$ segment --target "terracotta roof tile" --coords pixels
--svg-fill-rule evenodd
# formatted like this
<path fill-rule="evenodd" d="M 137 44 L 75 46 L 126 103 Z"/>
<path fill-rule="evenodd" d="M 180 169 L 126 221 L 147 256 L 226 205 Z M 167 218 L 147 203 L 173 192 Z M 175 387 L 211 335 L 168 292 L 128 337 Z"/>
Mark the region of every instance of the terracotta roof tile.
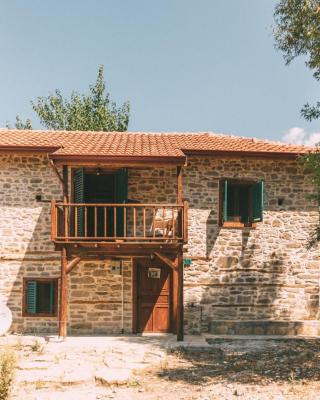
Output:
<path fill-rule="evenodd" d="M 53 158 L 72 156 L 120 157 L 151 158 L 172 158 L 183 159 L 186 154 L 196 152 L 261 154 L 278 155 L 294 155 L 305 153 L 314 149 L 300 145 L 292 145 L 255 139 L 211 133 L 186 133 L 122 132 L 62 131 L 27 130 L 0 129 L 0 149 L 24 149 L 47 150 Z"/>

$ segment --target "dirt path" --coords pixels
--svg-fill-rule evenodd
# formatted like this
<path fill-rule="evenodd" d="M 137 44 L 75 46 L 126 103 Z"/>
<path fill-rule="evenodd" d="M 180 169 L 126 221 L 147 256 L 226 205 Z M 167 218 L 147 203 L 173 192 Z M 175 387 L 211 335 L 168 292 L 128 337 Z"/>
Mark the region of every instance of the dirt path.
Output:
<path fill-rule="evenodd" d="M 213 339 L 208 347 L 173 348 L 162 340 L 129 338 L 121 340 L 98 340 L 94 338 L 86 342 L 47 343 L 41 338 L 30 338 L 17 342 L 11 341 L 9 345 L 14 348 L 19 358 L 19 362 L 11 399 L 36 400 L 93 400 L 97 399 L 134 400 L 164 399 L 171 400 L 244 399 L 248 400 L 293 399 L 320 400 L 320 340 L 239 340 Z M 0 339 L 0 348 L 4 346 Z"/>

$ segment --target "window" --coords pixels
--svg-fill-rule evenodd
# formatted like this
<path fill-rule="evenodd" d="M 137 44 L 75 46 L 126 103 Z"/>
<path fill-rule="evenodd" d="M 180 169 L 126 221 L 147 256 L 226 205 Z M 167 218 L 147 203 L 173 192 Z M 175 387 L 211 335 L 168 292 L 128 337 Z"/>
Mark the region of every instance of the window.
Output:
<path fill-rule="evenodd" d="M 220 191 L 221 211 L 220 220 L 222 226 L 228 227 L 238 227 L 251 226 L 257 222 L 261 222 L 263 219 L 263 198 L 264 186 L 263 181 L 254 182 L 237 180 L 226 180 L 221 181 Z"/>
<path fill-rule="evenodd" d="M 26 278 L 28 279 L 24 279 L 23 304 L 23 316 L 57 316 L 57 294 L 58 288 L 57 279 L 37 278 L 39 279 Z"/>

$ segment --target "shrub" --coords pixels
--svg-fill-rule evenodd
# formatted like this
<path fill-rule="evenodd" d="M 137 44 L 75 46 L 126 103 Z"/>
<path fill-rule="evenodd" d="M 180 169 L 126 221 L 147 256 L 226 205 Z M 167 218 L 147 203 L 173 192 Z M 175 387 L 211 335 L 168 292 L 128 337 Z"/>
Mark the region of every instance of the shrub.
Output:
<path fill-rule="evenodd" d="M 16 364 L 16 359 L 15 355 L 12 350 L 6 349 L 0 353 L 0 400 L 6 400 L 8 397 L 13 378 L 15 368 Z"/>

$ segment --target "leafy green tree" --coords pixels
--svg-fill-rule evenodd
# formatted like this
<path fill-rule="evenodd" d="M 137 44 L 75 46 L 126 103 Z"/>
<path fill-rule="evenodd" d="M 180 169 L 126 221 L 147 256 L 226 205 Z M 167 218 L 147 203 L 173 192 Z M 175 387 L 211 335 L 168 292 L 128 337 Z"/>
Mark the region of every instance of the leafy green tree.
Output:
<path fill-rule="evenodd" d="M 16 120 L 14 125 L 16 129 L 22 130 L 25 129 L 32 129 L 32 124 L 30 119 L 26 119 L 26 121 L 24 122 L 21 120 L 19 116 L 16 116 Z M 10 124 L 7 121 L 6 127 L 7 125 L 7 128 L 11 128 Z"/>
<path fill-rule="evenodd" d="M 276 48 L 282 51 L 286 64 L 290 64 L 296 57 L 301 56 L 306 58 L 305 64 L 312 72 L 316 80 L 320 81 L 320 0 L 280 0 L 275 9 L 274 15 L 275 21 L 274 33 Z M 320 206 L 320 147 L 318 146 L 316 152 L 310 153 L 300 158 L 303 170 L 309 173 L 313 184 L 315 188 L 315 194 L 310 195 L 309 199 L 317 202 Z M 314 105 L 305 104 L 301 110 L 301 114 L 306 120 L 310 121 L 320 118 L 320 100 Z M 319 244 L 320 240 L 320 218 L 319 222 L 311 234 L 307 246 L 309 249 Z"/>
<path fill-rule="evenodd" d="M 304 56 L 306 59 L 305 65 L 312 71 L 316 80 L 320 81 L 320 0 L 281 0 L 276 6 L 274 14 L 275 22 L 274 33 L 276 48 L 282 51 L 286 64 L 290 64 L 297 56 Z M 301 115 L 309 121 L 320 118 L 320 100 L 314 105 L 305 104 L 301 111 Z"/>
<path fill-rule="evenodd" d="M 312 182 L 316 190 L 314 194 L 310 194 L 308 197 L 310 201 L 315 202 L 320 206 L 320 149 L 318 146 L 316 151 L 312 153 L 312 152 L 300 157 L 300 160 L 303 170 L 309 174 Z M 307 248 L 311 248 L 316 246 L 320 241 L 320 212 L 319 214 L 319 220 L 317 225 L 311 233 L 309 237 L 309 240 L 307 244 Z"/>
<path fill-rule="evenodd" d="M 110 95 L 106 91 L 106 87 L 103 75 L 103 66 L 99 66 L 97 79 L 95 84 L 89 86 L 89 94 L 80 94 L 76 91 L 72 91 L 70 99 L 64 98 L 60 90 L 58 90 L 46 97 L 38 97 L 36 101 L 31 101 L 32 107 L 38 116 L 42 125 L 48 129 L 59 130 L 81 130 L 104 131 L 126 131 L 129 123 L 129 114 L 130 110 L 128 101 L 118 108 L 116 103 L 110 101 Z M 15 124 L 15 129 L 32 129 L 31 121 L 28 118 L 25 123 L 17 116 Z M 6 125 L 10 128 L 10 124 Z"/>

